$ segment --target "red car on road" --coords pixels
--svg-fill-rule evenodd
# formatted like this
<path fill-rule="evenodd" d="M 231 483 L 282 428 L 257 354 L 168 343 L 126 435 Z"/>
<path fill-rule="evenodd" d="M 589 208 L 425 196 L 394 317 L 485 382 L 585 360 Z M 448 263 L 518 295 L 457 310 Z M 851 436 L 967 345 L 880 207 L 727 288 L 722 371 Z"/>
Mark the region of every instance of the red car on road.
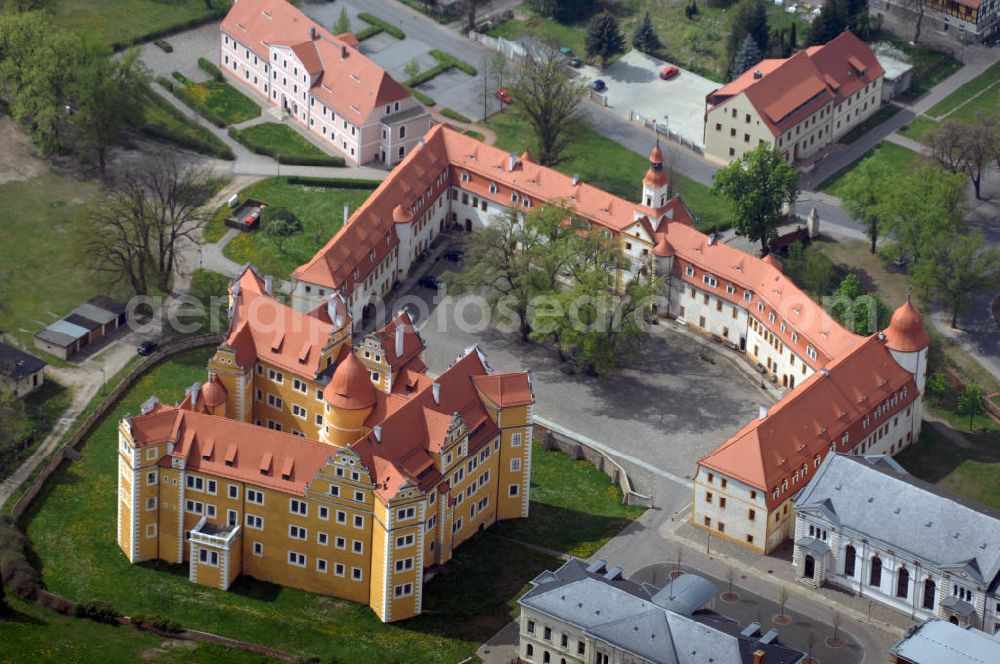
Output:
<path fill-rule="evenodd" d="M 513 100 L 507 88 L 502 88 L 495 91 L 495 96 L 503 103 L 509 105 L 513 103 Z"/>
<path fill-rule="evenodd" d="M 664 80 L 668 80 L 678 75 L 680 70 L 675 66 L 670 65 L 663 68 L 659 74 L 659 77 Z"/>

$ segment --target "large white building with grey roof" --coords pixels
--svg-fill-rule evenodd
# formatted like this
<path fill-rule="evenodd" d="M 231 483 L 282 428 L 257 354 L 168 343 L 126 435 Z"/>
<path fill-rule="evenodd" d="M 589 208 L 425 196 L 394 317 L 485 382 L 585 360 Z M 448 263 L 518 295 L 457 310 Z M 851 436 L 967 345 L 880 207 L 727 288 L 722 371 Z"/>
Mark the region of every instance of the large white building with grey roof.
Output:
<path fill-rule="evenodd" d="M 984 664 L 1000 662 L 1000 635 L 988 635 L 976 630 L 960 627 L 941 619 L 930 619 L 910 629 L 906 635 L 889 649 L 889 664 Z"/>
<path fill-rule="evenodd" d="M 993 634 L 1000 628 L 1000 514 L 977 503 L 947 493 L 912 476 L 888 456 L 867 456 L 829 455 L 795 501 L 795 527 L 793 563 L 802 582 L 815 586 L 826 584 L 837 586 L 906 613 L 915 619 L 940 618 L 960 626 L 972 627 Z"/>
<path fill-rule="evenodd" d="M 683 574 L 662 588 L 624 580 L 619 566 L 608 569 L 604 560 L 590 564 L 574 558 L 555 571 L 544 571 L 531 582 L 532 588 L 518 600 L 521 607 L 519 653 L 521 661 L 544 664 L 794 664 L 804 660 L 804 653 L 778 643 L 776 630 L 761 635 L 757 624 L 744 628 L 737 623 L 706 609 L 719 591 L 714 584 L 697 575 Z"/>

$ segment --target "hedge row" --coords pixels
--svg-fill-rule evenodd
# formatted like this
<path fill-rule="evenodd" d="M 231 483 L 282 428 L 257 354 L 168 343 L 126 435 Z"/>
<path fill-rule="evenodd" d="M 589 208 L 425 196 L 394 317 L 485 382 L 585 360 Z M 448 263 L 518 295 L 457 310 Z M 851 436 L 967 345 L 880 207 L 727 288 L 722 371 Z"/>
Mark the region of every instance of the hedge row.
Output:
<path fill-rule="evenodd" d="M 231 148 L 207 129 L 192 121 L 160 95 L 151 90 L 147 90 L 148 103 L 155 105 L 163 112 L 171 116 L 181 126 L 188 131 L 180 131 L 170 125 L 145 121 L 138 127 L 139 131 L 150 137 L 171 142 L 181 147 L 190 149 L 196 152 L 213 156 L 226 160 L 234 160 L 235 156 Z"/>
<path fill-rule="evenodd" d="M 371 26 L 380 28 L 395 38 L 400 40 L 405 39 L 405 35 L 402 30 L 381 19 L 378 18 L 373 15 L 366 12 L 359 12 L 358 17 L 371 25 Z"/>
<path fill-rule="evenodd" d="M 211 76 L 215 81 L 224 82 L 225 78 L 223 73 L 215 64 L 203 57 L 199 57 L 197 62 L 199 67 Z"/>
<path fill-rule="evenodd" d="M 370 26 L 364 29 L 359 32 L 355 33 L 355 36 L 359 42 L 364 41 L 384 31 L 382 27 L 378 26 Z"/>
<path fill-rule="evenodd" d="M 100 600 L 78 603 L 74 609 L 74 616 L 78 618 L 85 618 L 96 622 L 110 624 L 117 624 L 120 614 L 115 608 L 105 601 Z"/>
<path fill-rule="evenodd" d="M 471 119 L 456 111 L 450 108 L 446 107 L 440 110 L 441 115 L 459 122 L 468 123 L 472 123 Z"/>
<path fill-rule="evenodd" d="M 455 67 L 471 76 L 477 75 L 477 69 L 472 65 L 438 49 L 431 49 L 430 54 L 441 64 L 446 64 Z"/>
<path fill-rule="evenodd" d="M 408 84 L 404 84 L 404 87 L 425 106 L 435 106 L 436 102 L 433 98 L 415 89 Z"/>
<path fill-rule="evenodd" d="M 337 178 L 318 178 L 298 176 L 290 176 L 285 179 L 290 184 L 328 188 L 347 189 L 361 189 L 368 190 L 378 187 L 382 181 L 376 180 Z"/>
<path fill-rule="evenodd" d="M 34 600 L 41 589 L 41 580 L 38 572 L 28 559 L 27 540 L 24 534 L 10 515 L 4 515 L 0 520 L 0 581 L 21 597 L 28 600 Z"/>
<path fill-rule="evenodd" d="M 133 46 L 157 40 L 157 39 L 221 20 L 229 11 L 229 3 L 222 3 L 223 6 L 213 8 L 211 12 L 205 16 L 197 17 L 160 29 L 148 32 L 131 40 L 112 43 L 112 49 L 117 52 L 128 49 Z"/>
<path fill-rule="evenodd" d="M 185 631 L 179 622 L 160 616 L 147 616 L 138 614 L 130 617 L 130 622 L 137 627 L 152 629 L 162 633 L 175 634 Z"/>
<path fill-rule="evenodd" d="M 166 53 L 172 53 L 174 49 L 170 43 L 163 39 L 158 39 L 153 43 Z"/>
<path fill-rule="evenodd" d="M 220 128 L 224 128 L 228 125 L 221 116 L 211 109 L 204 105 L 200 99 L 189 91 L 186 86 L 190 83 L 186 77 L 178 72 L 173 72 L 173 76 L 184 85 L 179 87 L 162 75 L 156 78 L 157 82 L 171 92 L 171 93 L 214 125 Z"/>
<path fill-rule="evenodd" d="M 331 155 L 314 156 L 298 155 L 285 156 L 281 154 L 273 147 L 250 142 L 243 137 L 240 131 L 231 127 L 228 132 L 231 137 L 255 153 L 271 157 L 281 164 L 293 165 L 316 166 L 343 167 L 347 164 L 344 157 Z"/>

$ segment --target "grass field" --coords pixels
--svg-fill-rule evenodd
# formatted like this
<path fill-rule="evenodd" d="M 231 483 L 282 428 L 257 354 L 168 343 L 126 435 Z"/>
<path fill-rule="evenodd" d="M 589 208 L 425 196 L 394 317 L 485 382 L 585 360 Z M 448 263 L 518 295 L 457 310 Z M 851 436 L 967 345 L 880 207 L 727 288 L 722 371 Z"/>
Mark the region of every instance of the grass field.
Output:
<path fill-rule="evenodd" d="M 352 214 L 372 192 L 368 189 L 342 189 L 292 184 L 285 178 L 271 178 L 252 185 L 238 194 L 241 200 L 248 197 L 264 201 L 269 205 L 289 208 L 303 222 L 304 232 L 290 238 L 284 243 L 284 252 L 279 252 L 273 241 L 261 231 L 239 234 L 225 248 L 224 255 L 238 263 L 252 262 L 265 273 L 286 280 L 294 268 L 307 261 L 339 230 L 343 222 L 343 206 L 346 201 Z M 221 236 L 216 229 L 225 228 L 222 222 L 229 210 L 220 210 L 206 229 L 206 238 Z"/>
<path fill-rule="evenodd" d="M 821 184 L 819 189 L 824 192 L 837 197 L 841 197 L 844 179 L 854 168 L 864 160 L 871 159 L 884 162 L 890 172 L 898 172 L 908 170 L 922 155 L 903 147 L 889 142 L 882 142 L 855 163 L 839 172 Z"/>
<path fill-rule="evenodd" d="M 946 490 L 980 502 L 995 509 L 1000 509 L 1000 435 L 984 433 L 965 437 L 973 444 L 972 449 L 959 447 L 925 421 L 918 443 L 906 449 L 896 457 L 897 461 L 913 475 L 933 483 Z"/>
<path fill-rule="evenodd" d="M 587 461 L 573 459 L 560 451 L 546 451 L 541 444 L 535 442 L 532 451 L 531 516 L 528 520 L 513 520 L 499 523 L 492 532 L 585 558 L 595 553 L 612 537 L 645 511 L 643 507 L 622 505 L 622 491 L 607 476 Z"/>
<path fill-rule="evenodd" d="M 124 613 L 153 613 L 177 620 L 187 627 L 202 629 L 329 661 L 332 656 L 347 661 L 408 662 L 455 662 L 465 658 L 511 618 L 516 597 L 539 571 L 558 565 L 557 560 L 482 533 L 461 546 L 444 574 L 425 587 L 424 606 L 429 614 L 398 624 L 382 625 L 365 606 L 245 579 L 226 592 L 190 584 L 184 566 L 149 563 L 131 566 L 114 544 L 117 421 L 127 412 L 136 413 L 141 402 L 155 393 L 165 402 L 176 402 L 185 387 L 205 377 L 204 364 L 212 350 L 203 349 L 176 356 L 139 380 L 81 447 L 82 458 L 57 470 L 26 516 L 27 532 L 48 589 L 75 601 L 103 598 Z M 589 486 L 598 489 L 585 503 L 587 513 L 615 515 L 619 500 L 592 476 L 597 471 L 574 462 L 566 463 L 546 453 L 537 463 L 539 478 L 556 477 L 563 488 L 550 495 L 550 503 L 576 506 L 565 493 L 569 487 Z M 606 526 L 600 536 L 581 532 L 581 542 L 570 537 L 561 541 L 571 551 L 612 533 Z M 564 518 L 576 519 L 571 510 L 564 511 Z"/>
<path fill-rule="evenodd" d="M 0 440 L 0 478 L 6 477 L 22 461 L 30 456 L 44 440 L 68 406 L 72 396 L 69 389 L 50 378 L 47 378 L 41 387 L 25 399 L 25 412 L 27 420 L 25 424 L 25 436 L 34 431 L 33 443 L 20 450 L 13 451 L 14 440 Z"/>
<path fill-rule="evenodd" d="M 937 122 L 925 116 L 917 116 L 914 120 L 898 131 L 898 133 L 906 137 L 919 142 L 924 142 L 928 133 L 938 126 Z"/>
<path fill-rule="evenodd" d="M 314 145 L 289 126 L 277 123 L 268 122 L 254 125 L 241 130 L 231 130 L 229 135 L 255 152 L 273 157 L 280 163 L 343 166 L 344 158 L 338 155 L 330 155 Z"/>
<path fill-rule="evenodd" d="M 144 134 L 173 143 L 181 147 L 229 160 L 235 159 L 232 150 L 224 142 L 207 129 L 190 120 L 159 94 L 151 90 L 147 94 L 147 99 L 142 108 L 142 117 L 138 127 Z"/>
<path fill-rule="evenodd" d="M 221 123 L 226 126 L 238 124 L 261 116 L 261 109 L 259 105 L 227 82 L 214 80 L 195 82 L 185 78 L 180 83 L 179 98 L 209 120 L 217 124 Z"/>
<path fill-rule="evenodd" d="M 228 8 L 228 4 L 215 0 L 127 0 L 59 0 L 52 4 L 57 21 L 66 28 L 77 29 L 101 37 L 109 43 L 127 43 L 143 37 L 148 34 L 186 25 L 214 14 L 221 15 Z"/>
<path fill-rule="evenodd" d="M 199 643 L 163 638 L 151 632 L 143 632 L 130 627 L 109 625 L 61 615 L 15 597 L 7 596 L 13 613 L 0 622 L 0 642 L 4 643 L 0 658 L 1 663 L 54 661 L 71 662 L 78 664 L 131 664 L 138 661 L 160 664 L 261 664 L 278 661 L 261 655 L 210 643 Z"/>
<path fill-rule="evenodd" d="M 637 154 L 590 129 L 586 129 L 573 142 L 567 153 L 567 158 L 554 168 L 566 174 L 579 174 L 584 181 L 631 201 L 638 201 L 641 194 L 642 180 L 649 166 L 648 157 Z M 711 193 L 709 188 L 679 173 L 673 175 L 676 190 L 695 216 L 700 229 L 729 227 L 730 208 L 724 199 Z M 535 152 L 535 144 L 532 131 L 516 110 L 512 109 L 492 116 L 485 124 L 497 133 L 497 147 L 519 153 L 525 150 Z"/>
<path fill-rule="evenodd" d="M 934 118 L 938 118 L 954 110 L 991 86 L 996 86 L 1000 81 L 1000 61 L 978 76 L 963 85 L 929 109 L 926 114 Z M 991 106 L 980 97 L 974 102 L 978 107 L 995 110 L 997 108 L 995 100 Z"/>
<path fill-rule="evenodd" d="M 728 34 L 728 16 L 725 9 L 710 7 L 705 3 L 698 2 L 699 13 L 689 20 L 684 14 L 685 3 L 665 3 L 652 0 L 623 0 L 607 6 L 608 10 L 616 16 L 629 44 L 635 26 L 648 9 L 663 47 L 653 55 L 716 81 L 724 82 L 728 63 L 725 47 L 725 40 Z M 587 21 L 566 25 L 553 20 L 530 15 L 508 21 L 497 26 L 488 34 L 513 39 L 529 36 L 559 47 L 569 47 L 577 55 L 584 58 Z M 808 32 L 808 24 L 802 19 L 787 13 L 783 7 L 767 3 L 769 26 L 771 31 L 790 27 L 793 22 L 797 24 L 797 35 L 803 41 Z"/>
<path fill-rule="evenodd" d="M 5 305 L 0 311 L 0 329 L 31 352 L 34 334 L 70 311 L 88 298 L 106 292 L 94 280 L 81 258 L 74 250 L 73 227 L 75 217 L 91 202 L 101 195 L 102 188 L 98 183 L 48 173 L 26 180 L 0 184 L 0 199 L 3 203 L 5 217 L 0 245 L 0 299 Z M 44 360 L 58 364 L 62 362 L 39 351 Z M 113 296 L 123 293 L 106 293 Z"/>

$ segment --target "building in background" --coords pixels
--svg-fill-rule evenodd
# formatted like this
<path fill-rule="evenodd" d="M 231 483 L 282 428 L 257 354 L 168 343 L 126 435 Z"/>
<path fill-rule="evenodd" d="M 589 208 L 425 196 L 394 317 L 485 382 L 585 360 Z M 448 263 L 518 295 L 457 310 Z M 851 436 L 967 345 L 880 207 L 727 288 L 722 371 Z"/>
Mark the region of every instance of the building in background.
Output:
<path fill-rule="evenodd" d="M 230 331 L 209 364 L 207 381 L 192 386 L 178 406 L 165 406 L 152 397 L 139 414 L 120 421 L 117 542 L 131 563 L 157 559 L 188 565 L 190 581 L 226 590 L 239 575 L 368 604 L 383 622 L 405 619 L 421 613 L 423 584 L 463 541 L 500 520 L 528 516 L 530 491 L 533 394 L 528 373 L 494 374 L 478 347 L 470 347 L 437 377 L 427 376 L 422 342 L 405 312 L 354 347 L 343 301 L 335 297 L 307 314 L 281 304 L 271 294 L 270 283 L 247 267 L 230 287 Z"/>
<path fill-rule="evenodd" d="M 621 567 L 607 568 L 603 559 L 589 564 L 574 557 L 555 571 L 544 571 L 531 581 L 531 588 L 518 600 L 521 610 L 519 620 L 519 656 L 521 661 L 545 664 L 616 664 L 624 662 L 641 662 L 653 664 L 794 664 L 805 660 L 805 654 L 780 644 L 776 629 L 760 635 L 760 626 L 755 623 L 745 628 L 734 621 L 704 608 L 717 594 L 717 587 L 705 578 L 683 573 L 663 588 L 624 580 Z"/>
<path fill-rule="evenodd" d="M 829 455 L 795 501 L 794 563 L 799 579 L 812 586 L 833 585 L 880 603 L 918 619 L 938 618 L 993 634 L 1000 630 L 1000 514 L 972 501 L 949 494 L 907 473 L 900 465 L 887 456 L 867 456 Z"/>
<path fill-rule="evenodd" d="M 950 622 L 938 619 L 929 619 L 924 622 L 911 628 L 907 635 L 889 649 L 889 664 L 980 664 L 1000 662 L 1000 639 L 996 634 L 988 635 L 976 630 L 959 627 Z"/>
<path fill-rule="evenodd" d="M 956 47 L 965 44 L 980 44 L 990 41 L 1000 30 L 1000 2 L 996 0 L 924 0 L 920 3 L 906 0 L 870 0 L 869 12 L 873 19 L 879 21 L 882 28 L 906 41 L 913 41 L 918 34 L 917 27 L 919 22 L 919 43 L 932 45 L 950 51 L 954 54 Z"/>
<path fill-rule="evenodd" d="M 221 23 L 219 67 L 232 80 L 251 89 L 316 137 L 325 146 L 342 153 L 350 163 L 362 164 L 373 162 L 392 167 L 404 158 L 430 127 L 430 116 L 420 103 L 399 83 L 357 49 L 358 43 L 353 34 L 333 35 L 285 0 L 237 0 Z"/>
<path fill-rule="evenodd" d="M 795 163 L 812 158 L 876 112 L 881 105 L 883 69 L 868 45 L 848 30 L 824 45 L 809 47 L 786 59 L 765 59 L 726 85 L 710 93 L 706 98 L 704 134 L 705 156 L 724 165 L 764 143 L 780 151 L 789 162 Z"/>

